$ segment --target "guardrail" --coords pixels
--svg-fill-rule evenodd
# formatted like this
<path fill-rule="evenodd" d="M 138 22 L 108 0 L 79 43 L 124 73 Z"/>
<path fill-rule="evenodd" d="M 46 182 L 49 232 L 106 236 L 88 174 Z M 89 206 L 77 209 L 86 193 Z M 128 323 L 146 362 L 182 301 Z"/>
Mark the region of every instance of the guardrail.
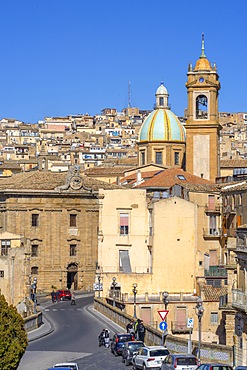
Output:
<path fill-rule="evenodd" d="M 233 351 L 231 346 L 222 345 L 218 344 L 207 343 L 203 342 L 200 347 L 201 359 L 202 363 L 205 362 L 219 362 L 227 364 L 233 364 Z M 108 304 L 104 299 L 94 297 L 94 308 L 108 318 L 123 328 L 123 331 L 126 331 L 126 326 L 133 317 L 125 313 L 119 309 Z M 166 347 L 173 353 L 182 353 L 186 354 L 188 349 L 188 340 L 184 338 L 177 337 L 172 335 L 167 335 L 165 343 Z M 162 332 L 156 329 L 149 325 L 145 324 L 146 329 L 145 342 L 148 345 L 160 345 L 162 341 Z M 192 341 L 192 353 L 197 355 L 198 349 L 198 341 Z"/>

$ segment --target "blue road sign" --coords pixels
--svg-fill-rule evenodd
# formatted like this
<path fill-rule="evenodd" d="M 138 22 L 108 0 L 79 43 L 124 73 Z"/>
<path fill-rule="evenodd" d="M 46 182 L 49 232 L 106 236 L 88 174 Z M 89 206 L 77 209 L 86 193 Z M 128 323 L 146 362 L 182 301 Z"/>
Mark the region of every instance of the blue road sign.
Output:
<path fill-rule="evenodd" d="M 159 328 L 164 331 L 167 330 L 167 323 L 165 321 L 162 321 L 161 323 L 160 321 Z"/>

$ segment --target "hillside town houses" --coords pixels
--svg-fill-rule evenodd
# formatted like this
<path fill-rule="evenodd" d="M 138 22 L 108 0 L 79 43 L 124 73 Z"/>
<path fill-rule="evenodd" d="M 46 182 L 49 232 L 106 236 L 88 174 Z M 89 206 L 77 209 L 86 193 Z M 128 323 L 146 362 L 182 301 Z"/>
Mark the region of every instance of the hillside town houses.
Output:
<path fill-rule="evenodd" d="M 158 309 L 169 308 L 168 333 L 186 339 L 190 333 L 187 323 L 188 318 L 194 318 L 193 341 L 198 337 L 199 324 L 195 308 L 199 297 L 203 301 L 202 341 L 228 346 L 235 346 L 236 364 L 247 364 L 247 136 L 247 113 L 218 112 L 218 96 L 220 85 L 216 65 L 209 62 L 204 53 L 204 43 L 200 55 L 194 66 L 188 65 L 186 88 L 188 95 L 188 105 L 184 117 L 177 117 L 170 109 L 168 92 L 162 81 L 155 93 L 155 107 L 151 111 L 129 106 L 120 112 L 113 108 L 105 108 L 98 115 L 78 114 L 62 117 L 48 117 L 36 123 L 26 123 L 13 119 L 3 118 L 0 122 L 0 235 L 1 245 L 0 268 L 0 289 L 10 303 L 18 307 L 19 312 L 26 315 L 34 279 L 37 283 L 37 292 L 46 292 L 67 287 L 71 289 L 95 292 L 95 299 L 101 299 L 132 316 L 134 311 L 147 324 L 158 328 Z"/>

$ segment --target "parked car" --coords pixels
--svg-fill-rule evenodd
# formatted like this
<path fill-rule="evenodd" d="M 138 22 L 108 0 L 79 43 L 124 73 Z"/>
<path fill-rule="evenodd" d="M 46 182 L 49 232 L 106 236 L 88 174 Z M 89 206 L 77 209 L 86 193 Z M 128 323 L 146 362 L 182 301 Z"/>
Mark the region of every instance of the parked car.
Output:
<path fill-rule="evenodd" d="M 133 355 L 137 354 L 140 348 L 144 346 L 144 343 L 141 341 L 131 341 L 125 343 L 122 352 L 122 360 L 126 365 L 126 366 L 132 363 Z"/>
<path fill-rule="evenodd" d="M 71 300 L 71 295 L 72 297 L 70 290 L 58 290 L 56 294 L 58 300 L 62 300 L 60 301 L 67 300 Z"/>
<path fill-rule="evenodd" d="M 54 365 L 54 367 L 56 370 L 60 370 L 62 368 L 66 368 L 68 370 L 68 369 L 75 370 L 79 370 L 77 363 L 67 362 L 69 363 L 59 363 Z"/>
<path fill-rule="evenodd" d="M 173 369 L 180 370 L 195 370 L 197 369 L 199 364 L 198 360 L 195 356 L 191 355 L 181 354 L 169 354 L 163 362 L 161 369 L 164 370 L 175 370 Z"/>
<path fill-rule="evenodd" d="M 218 363 L 211 363 L 213 364 L 208 363 L 206 364 L 202 364 L 196 369 L 203 370 L 233 370 L 233 367 L 229 365 Z M 246 367 L 242 367 L 240 368 L 246 369 Z M 235 370 L 237 369 L 236 367 Z"/>
<path fill-rule="evenodd" d="M 113 337 L 111 341 L 111 352 L 116 356 L 121 355 L 122 353 L 123 348 L 126 342 L 133 341 L 135 340 L 135 338 L 133 334 L 129 333 L 116 333 Z"/>
<path fill-rule="evenodd" d="M 144 370 L 152 368 L 153 369 L 161 369 L 162 363 L 169 353 L 168 349 L 166 347 L 162 346 L 145 346 L 141 348 L 140 348 L 137 354 L 138 355 L 133 356 L 133 368 L 136 369 L 142 369 Z"/>
<path fill-rule="evenodd" d="M 247 366 L 238 366 L 234 368 L 236 369 L 234 370 L 247 370 Z"/>

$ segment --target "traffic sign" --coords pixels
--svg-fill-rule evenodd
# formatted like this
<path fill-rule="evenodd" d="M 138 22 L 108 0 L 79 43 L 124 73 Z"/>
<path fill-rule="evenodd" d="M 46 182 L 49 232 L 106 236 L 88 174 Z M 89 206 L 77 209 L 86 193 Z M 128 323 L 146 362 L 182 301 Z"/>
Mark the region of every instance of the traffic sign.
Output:
<path fill-rule="evenodd" d="M 187 318 L 187 328 L 193 328 L 194 326 L 194 319 L 192 318 Z"/>
<path fill-rule="evenodd" d="M 158 313 L 162 320 L 165 321 L 166 318 L 169 312 L 169 310 L 158 310 Z"/>
<path fill-rule="evenodd" d="M 164 331 L 167 330 L 167 322 L 163 321 L 161 323 L 160 321 L 159 328 Z"/>

